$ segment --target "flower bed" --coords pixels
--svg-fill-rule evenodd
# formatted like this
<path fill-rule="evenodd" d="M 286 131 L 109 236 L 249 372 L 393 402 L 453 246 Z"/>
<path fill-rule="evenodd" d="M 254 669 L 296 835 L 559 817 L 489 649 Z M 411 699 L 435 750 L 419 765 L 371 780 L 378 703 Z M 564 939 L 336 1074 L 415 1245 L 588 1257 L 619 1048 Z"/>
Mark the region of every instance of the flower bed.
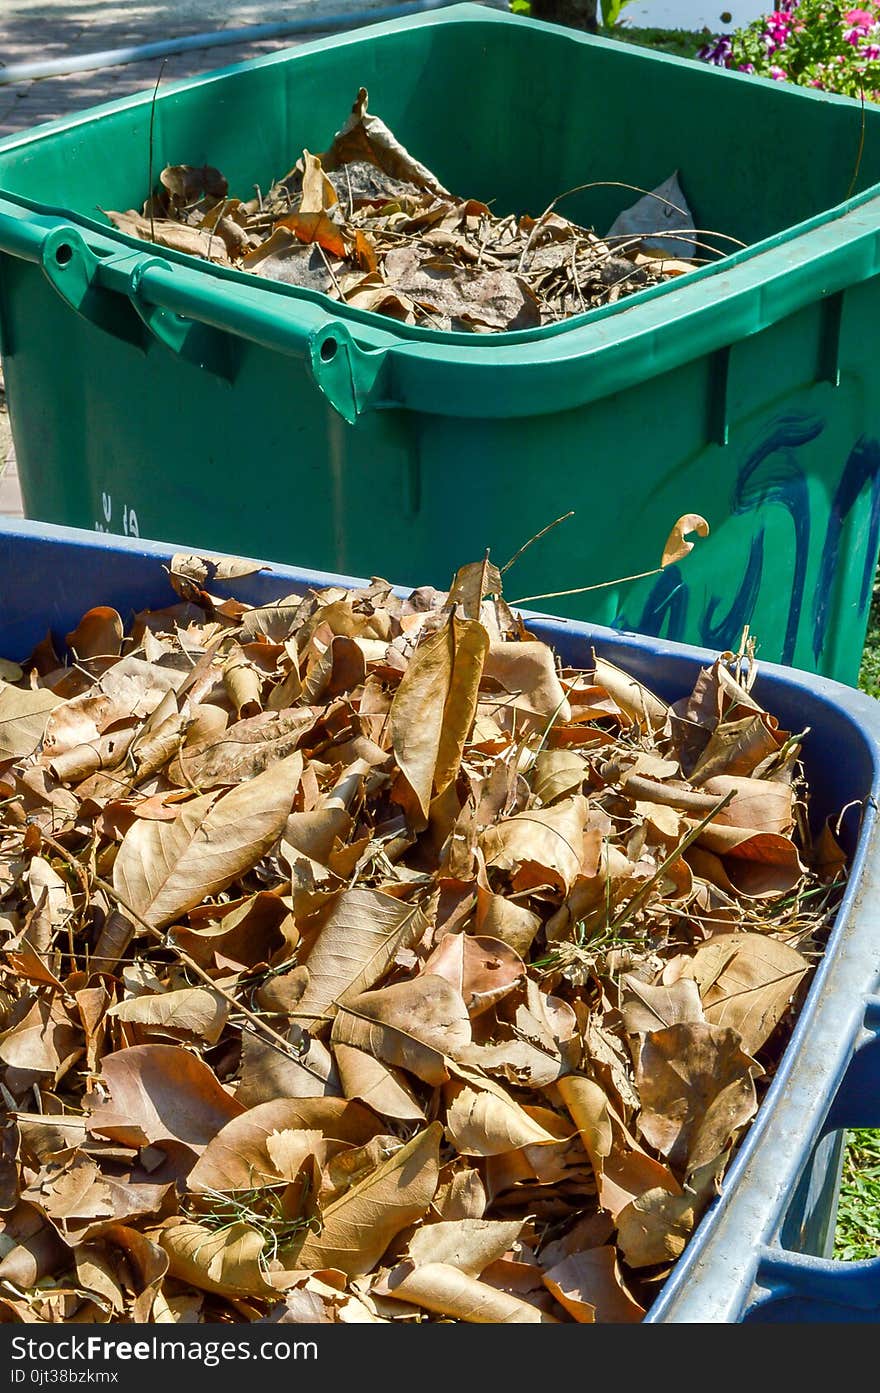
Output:
<path fill-rule="evenodd" d="M 697 57 L 714 65 L 856 97 L 863 96 L 866 101 L 880 101 L 880 5 L 867 0 L 864 7 L 853 8 L 834 0 L 780 0 L 779 8 L 731 34 L 717 36 L 699 50 Z"/>

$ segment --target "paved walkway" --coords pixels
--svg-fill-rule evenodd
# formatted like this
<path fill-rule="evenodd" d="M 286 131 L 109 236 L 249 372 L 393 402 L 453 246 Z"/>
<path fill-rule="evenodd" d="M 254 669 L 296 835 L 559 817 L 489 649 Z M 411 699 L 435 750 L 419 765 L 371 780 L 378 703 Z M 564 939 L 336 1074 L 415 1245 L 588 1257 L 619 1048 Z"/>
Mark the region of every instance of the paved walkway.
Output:
<path fill-rule="evenodd" d="M 164 41 L 179 36 L 235 30 L 250 25 L 288 22 L 309 17 L 319 24 L 321 17 L 386 7 L 395 0 L 300 0 L 275 3 L 270 0 L 117 0 L 0 0 L 0 65 L 9 66 Z M 163 61 L 156 58 L 127 65 L 0 86 L 0 138 L 154 86 Z M 192 76 L 321 37 L 318 27 L 309 33 L 200 48 L 168 58 L 162 71 L 163 81 Z M 0 368 L 0 514 L 22 516 L 22 506 Z"/>

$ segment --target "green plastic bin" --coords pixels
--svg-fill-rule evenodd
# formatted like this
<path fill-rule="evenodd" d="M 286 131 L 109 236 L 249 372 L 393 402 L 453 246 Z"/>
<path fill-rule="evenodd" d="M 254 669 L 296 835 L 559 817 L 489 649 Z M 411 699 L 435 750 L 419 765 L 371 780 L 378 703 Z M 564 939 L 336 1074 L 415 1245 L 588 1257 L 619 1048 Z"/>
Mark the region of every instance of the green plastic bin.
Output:
<path fill-rule="evenodd" d="M 0 336 L 14 438 L 28 517 L 156 538 L 185 535 L 194 544 L 361 575 L 392 570 L 401 583 L 447 585 L 455 567 L 486 552 L 501 565 L 534 533 L 571 508 L 576 515 L 526 551 L 506 578 L 511 600 L 594 584 L 651 569 L 674 519 L 690 511 L 706 516 L 712 531 L 681 564 L 644 580 L 537 603 L 544 610 L 716 648 L 735 646 L 748 623 L 764 658 L 854 682 L 859 665 L 880 532 L 880 108 L 727 72 L 468 4 L 347 33 L 159 89 L 154 118 L 154 175 L 165 163 L 214 163 L 237 191 L 285 172 L 303 148 L 325 149 L 363 84 L 374 110 L 447 187 L 504 211 L 539 213 L 560 193 L 587 182 L 618 180 L 650 189 L 676 168 L 697 223 L 749 244 L 719 265 L 549 328 L 502 335 L 450 334 L 405 326 L 313 294 L 144 245 L 111 229 L 100 209 L 140 206 L 148 186 L 151 90 L 0 141 Z M 634 193 L 604 186 L 570 196 L 560 211 L 603 232 Z"/>

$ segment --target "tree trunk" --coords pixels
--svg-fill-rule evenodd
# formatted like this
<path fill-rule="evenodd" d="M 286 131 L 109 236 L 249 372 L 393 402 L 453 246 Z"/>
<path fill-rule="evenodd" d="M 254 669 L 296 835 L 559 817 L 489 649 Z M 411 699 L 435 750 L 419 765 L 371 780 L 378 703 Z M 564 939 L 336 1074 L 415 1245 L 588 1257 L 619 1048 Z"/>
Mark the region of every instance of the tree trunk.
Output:
<path fill-rule="evenodd" d="M 598 0 L 531 0 L 531 14 L 533 18 L 581 29 L 595 33 L 598 28 Z"/>

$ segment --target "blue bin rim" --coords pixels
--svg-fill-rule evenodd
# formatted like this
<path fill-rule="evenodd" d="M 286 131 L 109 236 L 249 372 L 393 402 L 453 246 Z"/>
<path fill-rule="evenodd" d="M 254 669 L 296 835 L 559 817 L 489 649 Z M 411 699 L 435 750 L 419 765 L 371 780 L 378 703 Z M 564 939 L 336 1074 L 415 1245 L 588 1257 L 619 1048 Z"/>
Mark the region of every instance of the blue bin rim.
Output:
<path fill-rule="evenodd" d="M 788 1202 L 807 1162 L 861 1037 L 867 1008 L 880 1002 L 875 996 L 880 976 L 880 701 L 825 677 L 771 663 L 758 663 L 764 692 L 783 689 L 806 705 L 844 716 L 870 764 L 870 785 L 847 887 L 828 943 L 776 1074 L 723 1180 L 722 1191 L 707 1210 L 643 1323 L 735 1323 L 744 1319 L 756 1299 L 761 1263 L 785 1255 L 778 1241 Z M 710 650 L 517 608 L 532 633 L 550 643 L 574 638 L 602 650 L 625 667 L 626 650 L 674 667 L 685 681 L 718 655 Z M 93 532 L 46 523 L 0 518 L 0 555 L 19 544 L 46 542 L 50 567 L 52 546 L 135 559 L 166 567 L 176 552 L 217 559 L 231 554 L 196 547 Z M 281 594 L 338 586 L 361 589 L 370 579 L 260 562 L 264 572 L 279 580 Z M 807 1275 L 820 1269 L 833 1280 L 837 1263 L 809 1258 L 803 1263 Z M 880 1261 L 855 1265 L 880 1274 Z M 243 586 L 241 581 L 215 587 L 221 593 Z M 395 593 L 405 597 L 413 587 L 394 585 Z"/>

